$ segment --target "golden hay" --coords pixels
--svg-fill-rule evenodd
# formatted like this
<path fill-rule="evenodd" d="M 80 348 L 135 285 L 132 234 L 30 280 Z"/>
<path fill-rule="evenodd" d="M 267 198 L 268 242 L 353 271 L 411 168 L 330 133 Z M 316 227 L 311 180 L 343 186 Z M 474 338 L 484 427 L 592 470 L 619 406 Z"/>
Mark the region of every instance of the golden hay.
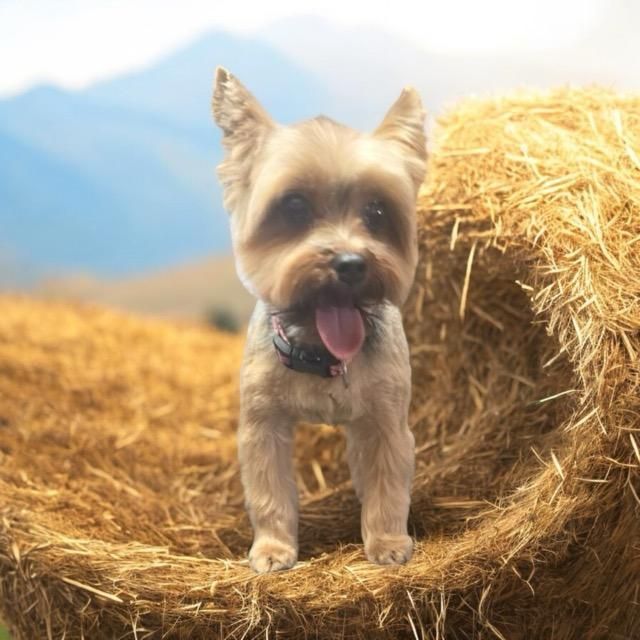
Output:
<path fill-rule="evenodd" d="M 403 568 L 376 567 L 365 560 L 359 540 L 359 512 L 346 472 L 342 433 L 329 427 L 302 427 L 297 441 L 297 468 L 301 497 L 301 563 L 291 572 L 254 577 L 244 557 L 250 541 L 235 457 L 236 377 L 242 341 L 204 329 L 135 319 L 104 311 L 5 298 L 0 307 L 0 588 L 2 613 L 19 639 L 293 637 L 570 639 L 631 638 L 640 636 L 640 100 L 592 89 L 464 103 L 441 121 L 420 208 L 421 256 L 416 285 L 405 314 L 414 367 L 414 396 L 411 419 L 419 451 L 410 524 L 417 541 L 414 559 Z"/>

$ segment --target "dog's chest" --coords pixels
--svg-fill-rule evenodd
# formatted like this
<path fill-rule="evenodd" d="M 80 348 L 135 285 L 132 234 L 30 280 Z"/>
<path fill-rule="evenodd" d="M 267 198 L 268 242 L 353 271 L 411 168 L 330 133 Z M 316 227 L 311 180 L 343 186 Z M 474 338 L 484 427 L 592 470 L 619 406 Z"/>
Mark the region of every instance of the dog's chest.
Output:
<path fill-rule="evenodd" d="M 289 409 L 301 421 L 306 421 L 314 423 L 341 424 L 350 422 L 362 416 L 364 412 L 362 397 L 362 386 L 355 376 L 348 376 L 346 381 L 342 376 L 330 379 L 324 379 L 309 375 L 296 373 L 291 379 L 284 399 Z"/>

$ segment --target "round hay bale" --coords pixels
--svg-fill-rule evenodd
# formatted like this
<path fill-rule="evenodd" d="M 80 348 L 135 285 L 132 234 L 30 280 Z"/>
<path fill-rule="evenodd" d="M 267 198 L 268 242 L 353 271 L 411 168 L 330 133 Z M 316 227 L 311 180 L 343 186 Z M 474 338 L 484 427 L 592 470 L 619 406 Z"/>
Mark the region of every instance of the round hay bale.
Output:
<path fill-rule="evenodd" d="M 410 527 L 417 540 L 414 558 L 404 567 L 379 567 L 366 562 L 359 539 L 359 509 L 348 478 L 342 433 L 334 428 L 302 426 L 297 437 L 297 473 L 301 496 L 301 562 L 290 572 L 255 577 L 244 558 L 252 537 L 242 503 L 234 440 L 241 339 L 201 328 L 137 319 L 106 311 L 5 298 L 0 321 L 0 606 L 17 639 L 260 637 L 393 638 L 633 638 L 640 634 L 640 388 L 640 100 L 593 89 L 465 102 L 439 122 L 428 178 L 420 197 L 421 262 L 405 315 L 415 371 L 411 421 L 418 453 Z"/>

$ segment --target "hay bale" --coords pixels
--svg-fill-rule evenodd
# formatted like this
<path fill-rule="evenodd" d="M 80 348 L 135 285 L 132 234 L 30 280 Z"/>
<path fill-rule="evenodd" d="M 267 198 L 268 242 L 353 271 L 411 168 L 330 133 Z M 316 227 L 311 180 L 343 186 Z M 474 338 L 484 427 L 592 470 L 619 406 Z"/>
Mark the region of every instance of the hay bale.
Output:
<path fill-rule="evenodd" d="M 401 568 L 378 567 L 366 562 L 359 541 L 359 514 L 346 469 L 342 434 L 328 427 L 302 427 L 297 440 L 297 472 L 301 495 L 301 562 L 292 572 L 254 577 L 244 558 L 251 539 L 233 450 L 240 340 L 194 327 L 177 327 L 96 310 L 5 299 L 0 308 L 0 588 L 2 613 L 18 638 L 154 638 L 269 637 L 456 638 L 632 638 L 640 633 L 638 578 L 640 574 L 640 366 L 640 100 L 593 89 L 463 103 L 440 122 L 428 180 L 420 196 L 421 262 L 405 317 L 415 371 L 411 421 L 419 450 L 410 525 L 417 541 L 413 560 Z"/>

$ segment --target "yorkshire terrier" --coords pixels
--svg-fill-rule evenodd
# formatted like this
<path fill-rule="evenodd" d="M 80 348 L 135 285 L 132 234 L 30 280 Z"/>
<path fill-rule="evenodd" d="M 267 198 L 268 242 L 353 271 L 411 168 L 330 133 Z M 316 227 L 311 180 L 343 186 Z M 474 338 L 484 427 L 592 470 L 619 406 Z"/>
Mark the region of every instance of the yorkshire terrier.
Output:
<path fill-rule="evenodd" d="M 288 127 L 276 124 L 253 96 L 228 70 L 217 68 L 212 106 L 214 117 L 223 134 L 226 155 L 218 170 L 230 223 L 238 275 L 258 301 L 250 322 L 241 376 L 241 402 L 238 449 L 245 503 L 255 536 L 248 556 L 253 569 L 260 573 L 291 568 L 298 556 L 298 498 L 292 459 L 294 429 L 297 421 L 344 425 L 347 438 L 347 456 L 354 488 L 361 503 L 361 531 L 367 559 L 380 564 L 403 564 L 412 556 L 413 542 L 407 531 L 414 462 L 414 437 L 407 424 L 412 380 L 409 355 L 400 309 L 412 284 L 417 261 L 415 205 L 417 192 L 425 173 L 426 151 L 423 108 L 417 91 L 406 87 L 373 133 L 361 133 L 321 116 Z"/>

